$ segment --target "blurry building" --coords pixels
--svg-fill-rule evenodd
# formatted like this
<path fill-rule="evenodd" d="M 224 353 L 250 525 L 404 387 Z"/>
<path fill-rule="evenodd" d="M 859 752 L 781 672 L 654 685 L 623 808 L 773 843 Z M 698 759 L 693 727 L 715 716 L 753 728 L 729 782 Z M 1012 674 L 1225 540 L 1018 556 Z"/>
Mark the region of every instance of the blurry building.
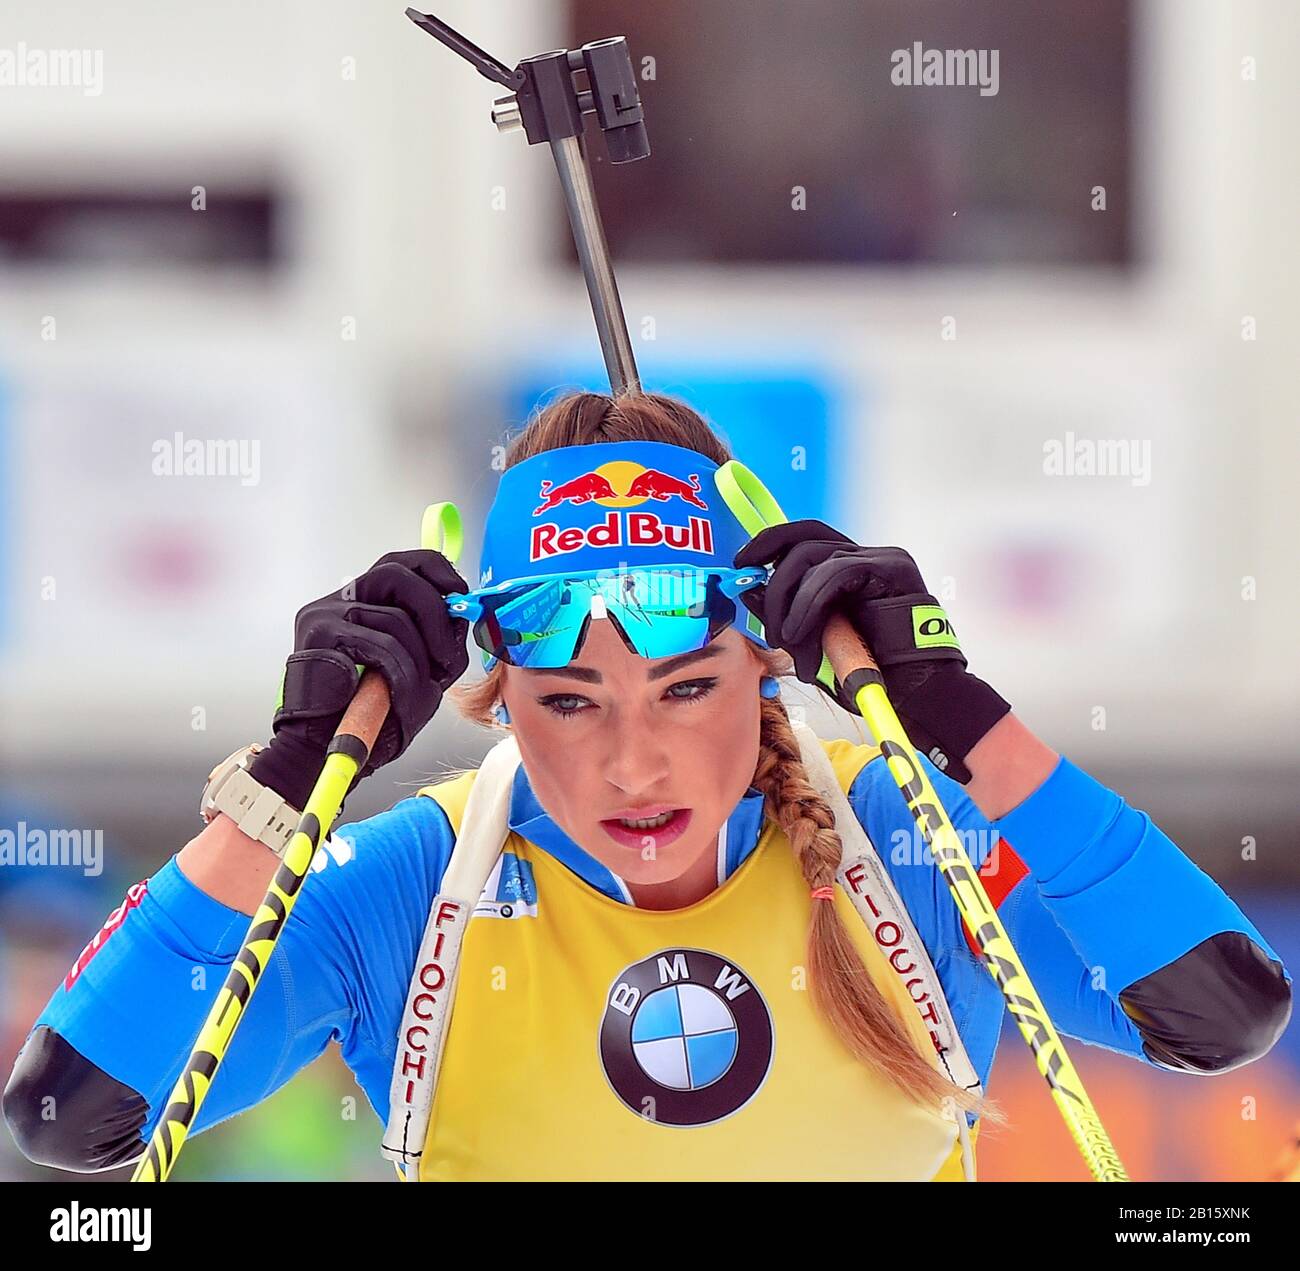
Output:
<path fill-rule="evenodd" d="M 1264 933 L 1280 946 L 1296 923 L 1300 666 L 1290 651 L 1297 622 L 1297 278 L 1296 9 L 1270 0 L 1124 0 L 1045 6 L 1027 0 L 630 2 L 440 0 L 436 12 L 503 60 L 624 32 L 641 76 L 652 157 L 612 169 L 595 134 L 587 139 L 644 382 L 702 405 L 795 515 L 820 515 L 863 539 L 906 545 L 949 606 L 973 664 L 1040 734 L 1145 810 L 1234 895 L 1271 893 Z M 399 4 L 59 5 L 7 0 L 0 51 L 99 53 L 97 82 L 0 85 L 0 726 L 4 815 L 103 828 L 109 868 L 72 884 L 78 906 L 104 914 L 198 830 L 197 795 L 210 766 L 237 745 L 266 734 L 297 608 L 415 538 L 426 502 L 455 498 L 474 532 L 495 485 L 494 449 L 543 394 L 601 379 L 596 339 L 547 152 L 492 128 L 488 108 L 501 91 L 409 24 Z M 16 905 L 3 910 L 10 1048 L 96 923 L 38 940 L 19 927 Z M 1215 1168 L 1210 1134 L 1194 1149 L 1171 1129 L 1180 1099 L 1232 1100 L 1234 1076 L 1204 1084 L 1130 1072 L 1151 1108 L 1150 1176 Z M 348 803 L 356 819 L 388 805 L 441 766 L 474 763 L 488 741 L 446 709 L 405 757 Z M 893 82 L 894 53 L 916 47 L 997 51 L 997 90 Z M 1248 1073 L 1278 1092 L 1266 1126 L 1291 1126 L 1298 1057 L 1286 1048 Z M 1259 1153 L 1233 1156 L 1232 1177 L 1271 1165 L 1282 1145 L 1259 1133 Z M 818 724 L 844 726 L 808 694 L 798 698 Z M 1088 472 L 1098 454 L 1129 467 Z M 365 1137 L 365 1108 L 343 1135 Z"/>

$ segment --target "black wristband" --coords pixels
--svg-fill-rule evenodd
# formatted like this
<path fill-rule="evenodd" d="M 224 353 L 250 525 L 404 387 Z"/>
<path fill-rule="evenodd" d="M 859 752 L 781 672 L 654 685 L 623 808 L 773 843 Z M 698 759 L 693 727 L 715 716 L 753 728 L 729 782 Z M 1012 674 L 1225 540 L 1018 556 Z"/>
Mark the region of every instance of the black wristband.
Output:
<path fill-rule="evenodd" d="M 1010 704 L 983 680 L 956 666 L 945 666 L 938 670 L 904 699 L 893 704 L 909 735 L 914 731 L 927 739 L 931 745 L 929 757 L 940 769 L 965 784 L 971 777 L 963 761 L 976 744 L 1012 709 Z M 938 756 L 932 752 L 935 746 L 940 750 Z"/>
<path fill-rule="evenodd" d="M 919 662 L 930 663 L 954 661 L 965 667 L 968 662 L 957 643 L 943 608 L 932 594 L 919 593 L 860 601 L 852 617 L 855 628 L 865 639 L 876 662 L 886 674 L 892 666 Z"/>

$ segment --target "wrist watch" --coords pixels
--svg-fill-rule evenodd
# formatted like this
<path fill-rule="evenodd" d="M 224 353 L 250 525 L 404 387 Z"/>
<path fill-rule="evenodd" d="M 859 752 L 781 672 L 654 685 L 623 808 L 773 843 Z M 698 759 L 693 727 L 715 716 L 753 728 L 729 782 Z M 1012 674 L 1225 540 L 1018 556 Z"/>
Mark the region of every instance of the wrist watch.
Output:
<path fill-rule="evenodd" d="M 245 835 L 263 843 L 282 859 L 302 815 L 278 793 L 253 779 L 248 771 L 249 760 L 264 748 L 255 742 L 238 749 L 212 769 L 201 796 L 200 813 L 205 822 L 211 822 L 220 812 L 228 815 Z"/>

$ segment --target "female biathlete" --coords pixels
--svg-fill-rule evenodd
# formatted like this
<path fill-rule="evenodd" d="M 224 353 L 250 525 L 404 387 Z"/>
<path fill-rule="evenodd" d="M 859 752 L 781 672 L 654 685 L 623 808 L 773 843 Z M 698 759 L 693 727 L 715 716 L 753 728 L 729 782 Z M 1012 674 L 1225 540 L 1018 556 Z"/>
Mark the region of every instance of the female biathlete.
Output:
<path fill-rule="evenodd" d="M 489 674 L 453 694 L 466 717 L 507 733 L 478 770 L 451 776 L 334 835 L 309 876 L 194 1127 L 198 1132 L 265 1099 L 335 1040 L 385 1128 L 381 1147 L 407 1179 L 973 1179 L 976 1135 L 1004 1007 L 879 752 L 872 745 L 821 740 L 791 720 L 776 689 L 783 673 L 816 684 L 827 617 L 845 615 L 879 660 L 888 692 L 1051 1015 L 1063 1033 L 1174 1072 L 1221 1074 L 1264 1055 L 1290 1018 L 1290 976 L 1244 913 L 1148 819 L 1039 740 L 991 687 L 969 673 L 950 626 L 906 551 L 862 547 L 816 520 L 777 525 L 749 539 L 717 494 L 711 474 L 731 456 L 707 424 L 685 404 L 665 396 L 581 394 L 550 404 L 512 441 L 486 531 L 476 591 L 434 550 L 390 553 L 347 588 L 301 609 L 269 745 L 220 764 L 204 793 L 210 824 L 128 897 L 58 986 L 20 1053 L 3 1099 L 13 1136 L 32 1161 L 83 1172 L 139 1159 L 210 1005 L 195 968 L 222 982 L 364 667 L 378 668 L 390 686 L 393 709 L 358 780 L 405 752 L 466 666 L 470 628 Z M 487 842 L 492 865 L 452 966 L 447 931 L 453 850 Z"/>

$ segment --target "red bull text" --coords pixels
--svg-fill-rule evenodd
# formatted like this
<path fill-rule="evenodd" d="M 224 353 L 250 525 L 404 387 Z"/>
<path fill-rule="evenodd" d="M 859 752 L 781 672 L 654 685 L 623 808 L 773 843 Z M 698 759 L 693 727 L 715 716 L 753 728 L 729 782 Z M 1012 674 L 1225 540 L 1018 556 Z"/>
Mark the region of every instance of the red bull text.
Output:
<path fill-rule="evenodd" d="M 530 561 L 537 561 L 577 551 L 584 547 L 658 547 L 711 555 L 714 550 L 712 524 L 706 517 L 690 516 L 686 525 L 666 523 L 653 511 L 610 510 L 603 522 L 587 527 L 563 527 L 551 521 L 533 526 L 530 539 Z M 701 496 L 699 475 L 693 473 L 684 479 L 662 471 L 628 464 L 608 464 L 599 469 L 579 474 L 557 485 L 546 479 L 539 486 L 540 503 L 533 511 L 534 518 L 562 504 L 612 503 L 625 509 L 628 503 L 661 502 L 677 499 L 706 512 L 710 509 Z"/>

